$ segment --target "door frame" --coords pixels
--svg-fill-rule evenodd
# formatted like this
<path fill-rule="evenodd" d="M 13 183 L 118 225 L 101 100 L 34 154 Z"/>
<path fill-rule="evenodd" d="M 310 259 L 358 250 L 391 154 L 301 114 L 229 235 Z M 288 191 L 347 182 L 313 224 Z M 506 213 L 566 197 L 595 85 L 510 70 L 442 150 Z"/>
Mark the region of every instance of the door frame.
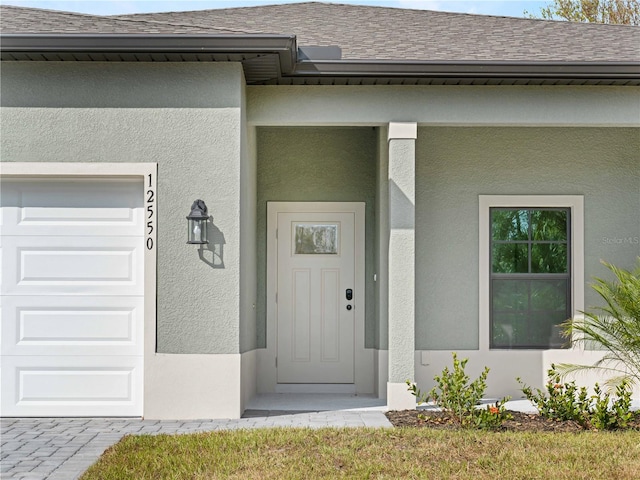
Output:
<path fill-rule="evenodd" d="M 374 393 L 374 373 L 373 350 L 365 348 L 365 307 L 367 300 L 365 296 L 365 202 L 267 202 L 267 245 L 266 294 L 266 349 L 258 362 L 258 391 L 288 393 Z M 355 275 L 354 290 L 361 299 L 354 310 L 355 317 L 354 346 L 354 384 L 278 384 L 276 363 L 277 349 L 277 310 L 276 297 L 277 275 L 277 214 L 283 212 L 327 213 L 334 209 L 338 212 L 353 212 L 355 216 L 354 223 L 355 255 L 354 259 Z"/>

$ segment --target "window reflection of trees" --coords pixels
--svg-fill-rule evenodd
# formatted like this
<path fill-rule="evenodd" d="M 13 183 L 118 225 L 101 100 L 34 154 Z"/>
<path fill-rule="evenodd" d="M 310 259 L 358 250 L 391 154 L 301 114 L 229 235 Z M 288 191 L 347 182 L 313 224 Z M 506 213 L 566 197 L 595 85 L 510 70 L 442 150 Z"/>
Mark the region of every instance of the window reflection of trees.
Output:
<path fill-rule="evenodd" d="M 295 254 L 337 254 L 337 225 L 299 225 L 295 226 Z"/>
<path fill-rule="evenodd" d="M 491 254 L 492 258 L 491 287 L 491 324 L 492 330 L 491 343 L 493 348 L 545 348 L 562 346 L 558 325 L 570 316 L 569 209 L 493 208 L 491 212 Z"/>

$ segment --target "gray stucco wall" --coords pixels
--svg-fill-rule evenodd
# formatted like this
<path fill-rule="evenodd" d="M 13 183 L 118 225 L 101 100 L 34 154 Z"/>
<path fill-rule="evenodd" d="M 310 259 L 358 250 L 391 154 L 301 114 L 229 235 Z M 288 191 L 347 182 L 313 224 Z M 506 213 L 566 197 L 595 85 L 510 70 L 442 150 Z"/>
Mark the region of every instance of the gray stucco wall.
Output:
<path fill-rule="evenodd" d="M 266 347 L 266 317 L 265 313 L 266 291 L 266 201 L 351 201 L 366 202 L 365 224 L 366 232 L 366 252 L 365 283 L 366 287 L 365 346 L 369 348 L 374 346 L 375 336 L 375 295 L 373 279 L 375 253 L 374 248 L 375 222 L 377 133 L 375 128 L 302 127 L 298 128 L 257 128 L 258 181 L 258 228 L 257 233 L 258 257 L 258 294 L 257 319 L 258 347 Z"/>
<path fill-rule="evenodd" d="M 425 127 L 419 129 L 416 147 L 416 348 L 439 350 L 478 349 L 478 194 L 574 194 L 585 195 L 585 282 L 594 276 L 606 276 L 607 271 L 598 262 L 603 259 L 623 267 L 632 268 L 640 251 L 638 240 L 640 236 L 640 129 L 626 128 L 465 128 Z M 587 307 L 598 304 L 598 296 L 587 286 L 585 303 Z"/>
<path fill-rule="evenodd" d="M 168 353 L 239 353 L 239 316 L 240 188 L 242 73 L 240 64 L 217 64 L 123 63 L 117 64 L 32 62 L 16 63 L 4 62 L 2 66 L 2 140 L 0 154 L 2 162 L 158 162 L 157 317 L 157 351 Z M 186 245 L 186 216 L 192 201 L 197 198 L 205 200 L 224 245 L 224 265 L 213 267 L 199 259 L 196 247 Z M 250 166 L 244 175 L 251 177 Z"/>

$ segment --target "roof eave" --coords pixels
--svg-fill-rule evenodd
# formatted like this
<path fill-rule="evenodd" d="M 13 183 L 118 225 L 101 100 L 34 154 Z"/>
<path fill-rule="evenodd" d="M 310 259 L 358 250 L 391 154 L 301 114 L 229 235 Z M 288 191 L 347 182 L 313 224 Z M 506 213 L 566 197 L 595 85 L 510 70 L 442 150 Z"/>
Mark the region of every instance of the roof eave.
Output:
<path fill-rule="evenodd" d="M 391 78 L 395 77 L 410 78 L 419 77 L 442 78 L 532 78 L 539 79 L 640 80 L 640 62 L 580 62 L 534 61 L 527 62 L 515 61 L 407 61 L 403 62 L 385 61 L 343 60 L 345 61 L 306 61 L 298 62 L 292 75 L 296 77 L 307 77 L 328 76 L 337 78 L 342 77 L 380 77 Z"/>
<path fill-rule="evenodd" d="M 313 79 L 328 78 L 422 78 L 445 79 L 511 79 L 615 81 L 627 81 L 634 85 L 640 83 L 640 62 L 487 61 L 483 60 L 449 61 L 336 60 L 300 60 L 298 56 L 296 35 L 258 34 L 216 34 L 208 35 L 160 34 L 0 34 L 1 53 L 18 54 L 38 54 L 42 55 L 66 53 L 191 54 L 231 54 L 246 53 L 278 55 L 281 78 Z"/>
<path fill-rule="evenodd" d="M 297 44 L 295 35 L 255 34 L 170 35 L 162 34 L 0 34 L 0 45 L 3 53 L 146 53 L 202 54 L 223 53 L 233 54 L 240 53 L 276 53 L 280 58 L 280 67 L 283 73 L 290 74 L 297 62 Z"/>

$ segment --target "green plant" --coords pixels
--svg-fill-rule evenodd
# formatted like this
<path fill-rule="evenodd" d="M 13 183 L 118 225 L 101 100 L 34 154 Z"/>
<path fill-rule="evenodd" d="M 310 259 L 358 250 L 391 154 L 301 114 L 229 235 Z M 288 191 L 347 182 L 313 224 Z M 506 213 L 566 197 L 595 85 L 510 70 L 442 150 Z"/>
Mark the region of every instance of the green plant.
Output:
<path fill-rule="evenodd" d="M 577 387 L 575 381 L 561 383 L 561 376 L 557 371 L 554 364 L 548 372 L 548 380 L 546 384 L 546 393 L 540 389 L 534 390 L 523 384 L 521 380 L 517 379 L 522 386 L 522 391 L 528 400 L 534 404 L 542 416 L 553 419 L 566 421 L 571 420 L 575 421 L 585 428 L 600 430 L 622 429 L 627 427 L 633 415 L 630 410 L 631 404 L 631 389 L 628 380 L 623 380 L 616 388 L 615 399 L 612 400 L 611 394 L 603 392 L 600 386 L 596 383 L 594 389 L 594 395 L 589 396 L 585 387 Z"/>
<path fill-rule="evenodd" d="M 489 429 L 494 430 L 500 428 L 503 422 L 512 418 L 512 415 L 508 413 L 505 407 L 505 404 L 511 397 L 504 397 L 503 399 L 499 400 L 494 404 L 486 405 L 486 408 L 476 408 L 474 413 L 475 427 L 483 429 Z"/>
<path fill-rule="evenodd" d="M 415 384 L 407 380 L 408 390 L 417 398 L 418 404 L 427 403 L 431 398 L 436 405 L 453 416 L 462 426 L 493 429 L 498 428 L 509 416 L 504 407 L 504 403 L 510 399 L 507 397 L 500 400 L 494 405 L 489 405 L 485 408 L 478 407 L 484 395 L 489 368 L 486 366 L 478 378 L 470 382 L 470 377 L 464 372 L 468 359 L 459 360 L 457 354 L 453 352 L 453 368 L 450 372 L 449 367 L 444 368 L 441 374 L 433 377 L 438 385 L 427 393 L 423 393 Z"/>
<path fill-rule="evenodd" d="M 588 408 L 589 402 L 587 390 L 585 387 L 578 388 L 574 382 L 562 383 L 560 374 L 556 370 L 555 365 L 552 365 L 550 370 L 548 370 L 548 379 L 545 388 L 546 392 L 538 388 L 534 393 L 532 388 L 525 385 L 519 377 L 517 380 L 522 386 L 522 391 L 528 400 L 532 402 L 542 416 L 553 419 L 564 421 L 570 420 L 575 421 L 584 426 L 588 425 Z"/>
<path fill-rule="evenodd" d="M 630 410 L 631 402 L 631 390 L 628 385 L 628 381 L 623 380 L 616 388 L 615 400 L 612 401 L 610 393 L 603 393 L 599 385 L 597 383 L 594 388 L 595 395 L 593 397 L 594 403 L 591 413 L 591 426 L 598 430 L 622 429 L 626 428 L 633 415 Z"/>
<path fill-rule="evenodd" d="M 592 287 L 604 300 L 607 306 L 595 308 L 591 313 L 582 312 L 585 318 L 570 319 L 563 324 L 565 336 L 571 339 L 572 343 L 606 351 L 601 359 L 593 365 L 558 364 L 558 370 L 562 376 L 581 370 L 598 370 L 610 375 L 610 379 L 605 383 L 609 386 L 616 386 L 625 378 L 631 385 L 640 385 L 640 257 L 638 257 L 638 267 L 632 272 L 614 266 L 606 262 L 602 262 L 616 277 L 615 281 L 610 282 L 597 277 Z"/>

